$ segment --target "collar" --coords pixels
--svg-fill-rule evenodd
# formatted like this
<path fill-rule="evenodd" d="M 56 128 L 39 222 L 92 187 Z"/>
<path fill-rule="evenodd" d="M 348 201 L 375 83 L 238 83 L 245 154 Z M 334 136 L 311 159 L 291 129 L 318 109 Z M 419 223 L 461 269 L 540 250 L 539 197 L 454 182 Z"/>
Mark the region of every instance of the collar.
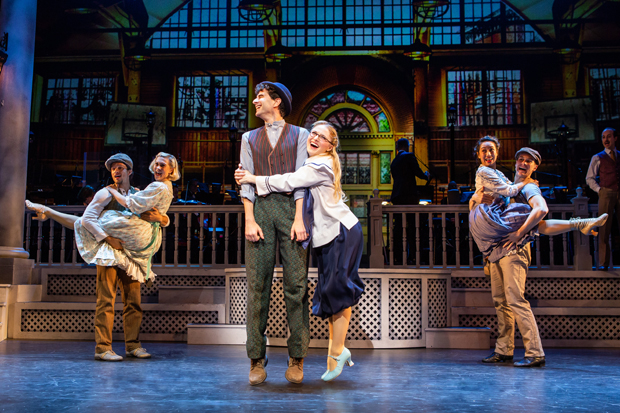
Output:
<path fill-rule="evenodd" d="M 605 148 L 604 150 L 606 154 L 611 155 L 609 154 L 613 151 L 611 149 Z"/>
<path fill-rule="evenodd" d="M 265 123 L 265 127 L 268 129 L 278 129 L 283 128 L 283 127 L 285 123 L 285 120 L 275 121 L 272 123 Z"/>

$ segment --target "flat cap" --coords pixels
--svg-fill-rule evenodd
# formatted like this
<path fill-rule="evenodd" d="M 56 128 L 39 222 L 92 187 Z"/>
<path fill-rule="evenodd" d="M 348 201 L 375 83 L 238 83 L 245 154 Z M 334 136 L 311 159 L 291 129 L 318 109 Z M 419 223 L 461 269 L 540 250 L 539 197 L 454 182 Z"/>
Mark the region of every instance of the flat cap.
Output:
<path fill-rule="evenodd" d="M 515 159 L 519 159 L 518 158 L 521 153 L 526 153 L 533 157 L 536 164 L 539 165 L 541 164 L 541 157 L 539 152 L 531 148 L 527 147 L 523 147 L 517 151 L 515 155 Z"/>
<path fill-rule="evenodd" d="M 133 163 L 131 159 L 128 155 L 122 153 L 118 153 L 113 155 L 107 160 L 106 159 L 105 165 L 108 171 L 111 171 L 111 168 L 114 163 L 119 162 L 124 163 L 128 168 L 129 169 L 133 169 Z"/>

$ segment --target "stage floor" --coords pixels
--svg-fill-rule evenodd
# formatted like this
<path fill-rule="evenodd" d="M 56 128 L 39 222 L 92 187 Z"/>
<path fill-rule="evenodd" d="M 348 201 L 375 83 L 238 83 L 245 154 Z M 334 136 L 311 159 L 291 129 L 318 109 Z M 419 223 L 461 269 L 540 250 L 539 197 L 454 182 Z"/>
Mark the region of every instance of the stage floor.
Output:
<path fill-rule="evenodd" d="M 506 412 L 620 412 L 620 349 L 547 349 L 547 367 L 521 370 L 508 365 L 484 365 L 478 361 L 491 351 L 419 349 L 393 350 L 352 350 L 353 367 L 346 367 L 342 375 L 330 383 L 321 382 L 320 377 L 325 370 L 325 350 L 311 349 L 305 361 L 305 377 L 302 385 L 290 384 L 284 377 L 287 355 L 286 348 L 268 348 L 269 361 L 267 382 L 255 387 L 248 385 L 249 362 L 243 346 L 194 346 L 178 343 L 142 343 L 154 356 L 149 360 L 127 359 L 121 363 L 98 362 L 93 359 L 94 343 L 74 341 L 39 341 L 7 340 L 0 343 L 0 411 L 17 412 L 58 411 L 117 412 L 224 411 L 268 411 L 391 412 L 395 411 Z M 115 343 L 117 353 L 122 354 L 123 344 Z M 523 355 L 523 349 L 517 349 L 518 358 Z"/>

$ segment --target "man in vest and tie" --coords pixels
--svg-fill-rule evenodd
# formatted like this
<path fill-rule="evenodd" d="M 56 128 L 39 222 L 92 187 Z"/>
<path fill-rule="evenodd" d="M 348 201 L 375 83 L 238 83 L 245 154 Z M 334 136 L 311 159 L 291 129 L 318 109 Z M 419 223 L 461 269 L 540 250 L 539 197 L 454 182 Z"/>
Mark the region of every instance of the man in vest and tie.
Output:
<path fill-rule="evenodd" d="M 593 156 L 587 173 L 586 180 L 591 189 L 598 193 L 599 197 L 598 206 L 598 215 L 606 213 L 610 216 L 605 225 L 599 228 L 599 244 L 598 248 L 599 252 L 599 269 L 605 271 L 609 269 L 611 257 L 611 250 L 609 240 L 611 232 L 613 219 L 611 218 L 615 209 L 618 221 L 620 224 L 620 163 L 617 161 L 620 154 L 616 148 L 617 135 L 615 129 L 611 128 L 606 128 L 602 133 L 602 142 L 605 149 L 599 153 Z M 595 179 L 599 176 L 599 182 Z"/>
<path fill-rule="evenodd" d="M 268 319 L 270 294 L 278 244 L 283 266 L 283 286 L 290 336 L 287 341 L 289 357 L 285 378 L 292 383 L 300 383 L 303 379 L 303 360 L 307 353 L 309 342 L 309 310 L 307 286 L 307 252 L 300 243 L 308 237 L 302 218 L 304 189 L 297 190 L 293 193 L 272 193 L 263 197 L 256 197 L 254 186 L 245 184 L 240 187 L 245 213 L 246 265 L 248 288 L 247 311 L 247 353 L 251 361 L 249 379 L 251 386 L 264 382 L 267 376 L 265 369 L 267 362 L 265 333 Z M 282 84 L 264 81 L 255 87 L 256 97 L 253 102 L 256 109 L 256 116 L 264 121 L 266 125 L 243 134 L 240 157 L 242 167 L 255 175 L 268 176 L 293 172 L 300 168 L 307 158 L 306 144 L 309 134 L 308 130 L 285 123 L 283 118 L 291 113 L 292 105 L 291 92 Z"/>

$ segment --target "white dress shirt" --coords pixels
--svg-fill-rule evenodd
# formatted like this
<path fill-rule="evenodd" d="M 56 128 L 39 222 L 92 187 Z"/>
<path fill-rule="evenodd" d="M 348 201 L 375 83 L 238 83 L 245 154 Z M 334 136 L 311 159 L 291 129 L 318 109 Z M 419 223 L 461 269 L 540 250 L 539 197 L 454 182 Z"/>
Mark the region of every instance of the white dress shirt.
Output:
<path fill-rule="evenodd" d="M 240 159 L 243 169 L 255 175 L 252 151 L 249 142 L 250 131 L 243 134 L 242 139 L 240 155 Z M 307 152 L 307 140 L 310 133 L 305 129 L 301 127 L 297 142 L 297 151 L 295 167 L 296 171 L 300 169 L 308 157 Z M 285 125 L 285 120 L 272 122 L 274 124 L 265 124 L 266 131 L 272 148 L 276 146 Z M 247 184 L 241 184 L 240 196 L 254 202 L 255 198 L 255 190 L 253 185 Z M 304 189 L 294 190 L 294 200 L 303 198 L 304 194 Z M 282 191 L 286 193 L 291 191 Z"/>
<path fill-rule="evenodd" d="M 599 175 L 600 163 L 600 158 L 597 154 L 592 157 L 588 170 L 586 177 L 586 181 L 589 187 L 594 191 L 598 193 L 601 187 L 600 186 L 596 179 Z M 604 150 L 607 155 L 611 156 L 611 150 L 606 148 Z"/>
<path fill-rule="evenodd" d="M 102 241 L 109 236 L 100 225 L 98 219 L 113 197 L 107 189 L 103 188 L 96 193 L 92 201 L 88 205 L 85 210 L 82 217 L 82 224 L 95 238 L 98 243 Z M 125 195 L 126 193 L 124 189 L 119 188 L 119 192 Z"/>
<path fill-rule="evenodd" d="M 334 182 L 333 161 L 329 155 L 318 155 L 307 159 L 302 167 L 293 173 L 278 175 L 256 177 L 256 189 L 259 196 L 275 192 L 289 192 L 297 188 L 303 189 L 308 187 L 313 197 L 314 203 L 313 209 L 314 219 L 312 239 L 312 246 L 316 248 L 325 245 L 337 237 L 340 233 L 340 222 L 349 230 L 359 221 L 342 199 L 336 200 L 334 196 L 335 187 Z"/>

